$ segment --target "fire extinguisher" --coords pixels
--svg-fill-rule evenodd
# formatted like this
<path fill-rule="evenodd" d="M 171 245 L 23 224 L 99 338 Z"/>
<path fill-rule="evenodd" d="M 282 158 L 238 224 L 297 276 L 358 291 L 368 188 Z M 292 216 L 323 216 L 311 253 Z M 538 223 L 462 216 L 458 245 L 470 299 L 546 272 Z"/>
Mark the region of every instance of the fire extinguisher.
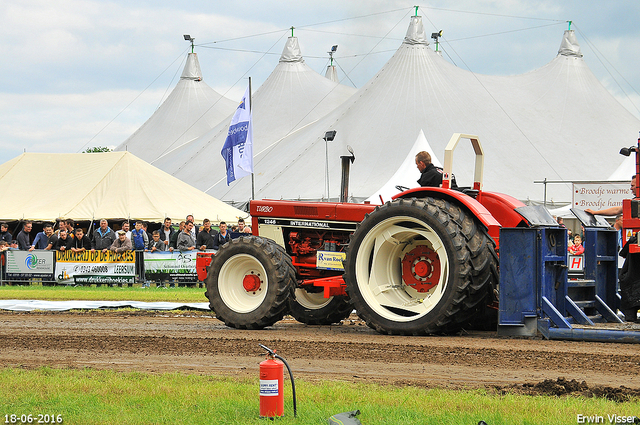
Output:
<path fill-rule="evenodd" d="M 295 385 L 291 369 L 285 359 L 278 355 L 274 351 L 263 345 L 258 345 L 267 351 L 267 356 L 266 360 L 260 363 L 260 417 L 267 417 L 269 418 L 280 417 L 284 415 L 284 399 L 283 384 L 284 380 L 283 376 L 284 366 L 288 369 L 292 387 L 294 417 L 297 417 L 297 411 Z"/>

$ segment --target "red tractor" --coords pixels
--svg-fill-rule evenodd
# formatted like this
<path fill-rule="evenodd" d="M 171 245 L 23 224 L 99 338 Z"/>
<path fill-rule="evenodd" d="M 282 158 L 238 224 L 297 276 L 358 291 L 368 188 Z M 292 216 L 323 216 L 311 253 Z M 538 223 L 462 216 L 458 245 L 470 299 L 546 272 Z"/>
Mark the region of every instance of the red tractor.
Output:
<path fill-rule="evenodd" d="M 499 228 L 529 226 L 528 220 L 515 210 L 526 206 L 511 196 L 482 190 L 483 152 L 477 136 L 454 134 L 445 151 L 443 188 L 422 187 L 404 191 L 383 205 L 265 200 L 250 202 L 253 235 L 232 240 L 219 249 L 206 270 L 206 294 L 217 317 L 229 326 L 242 329 L 259 329 L 273 324 L 289 314 L 302 323 L 317 325 L 336 323 L 349 316 L 353 310 L 372 328 L 382 333 L 406 335 L 420 335 L 452 332 L 470 323 L 495 322 L 495 315 L 487 314 L 487 306 L 494 302 L 498 281 Z M 450 190 L 453 152 L 460 139 L 470 139 L 476 158 L 473 188 Z"/>

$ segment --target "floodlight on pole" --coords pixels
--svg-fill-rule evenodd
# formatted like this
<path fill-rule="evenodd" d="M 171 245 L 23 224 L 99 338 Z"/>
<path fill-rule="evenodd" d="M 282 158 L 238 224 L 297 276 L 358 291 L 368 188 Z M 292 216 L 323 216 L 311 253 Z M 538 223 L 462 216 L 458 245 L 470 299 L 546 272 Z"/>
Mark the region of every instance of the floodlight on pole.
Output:
<path fill-rule="evenodd" d="M 440 36 L 441 38 L 443 34 L 443 30 L 438 31 L 440 32 L 433 33 L 431 34 L 431 38 L 434 40 L 435 44 L 435 51 L 438 52 L 439 40 Z"/>
<path fill-rule="evenodd" d="M 337 51 L 338 45 L 333 45 L 328 53 L 330 56 L 330 66 L 333 66 L 333 56 L 336 51 Z"/>
<path fill-rule="evenodd" d="M 328 164 L 329 160 L 328 151 L 328 142 L 333 141 L 337 132 L 336 130 L 332 130 L 326 132 L 323 138 L 325 141 L 326 166 L 326 184 L 327 198 L 328 202 L 330 200 L 329 185 L 329 169 Z"/>
<path fill-rule="evenodd" d="M 185 41 L 189 41 L 191 44 L 191 53 L 194 53 L 194 40 L 196 39 L 187 34 L 186 34 L 184 35 L 183 36 Z"/>

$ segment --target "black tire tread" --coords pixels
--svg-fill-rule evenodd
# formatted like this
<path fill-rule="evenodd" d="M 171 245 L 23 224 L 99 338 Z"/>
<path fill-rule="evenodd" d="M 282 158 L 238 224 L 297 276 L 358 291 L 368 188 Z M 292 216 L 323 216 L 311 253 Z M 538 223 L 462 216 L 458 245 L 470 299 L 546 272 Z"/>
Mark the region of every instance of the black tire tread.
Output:
<path fill-rule="evenodd" d="M 455 294 L 438 319 L 429 326 L 418 329 L 413 328 L 403 329 L 402 323 L 389 329 L 381 326 L 374 316 L 370 315 L 364 301 L 358 297 L 357 292 L 353 289 L 357 283 L 346 272 L 347 291 L 360 318 L 364 320 L 368 326 L 383 334 L 414 335 L 424 335 L 438 333 L 451 333 L 457 331 L 484 307 L 488 296 L 497 282 L 497 259 L 493 240 L 488 235 L 484 227 L 465 210 L 459 206 L 446 200 L 427 197 L 420 199 L 398 199 L 380 206 L 366 216 L 351 236 L 349 251 L 354 244 L 354 239 L 359 238 L 358 231 L 371 220 L 375 220 L 379 213 L 409 206 L 424 210 L 444 227 L 455 249 L 454 258 L 458 265 L 458 279 L 461 284 L 454 288 Z M 351 261 L 355 261 L 355 256 L 347 252 L 347 270 Z"/>
<path fill-rule="evenodd" d="M 327 305 L 317 309 L 312 309 L 306 308 L 293 299 L 289 299 L 289 313 L 298 321 L 310 325 L 330 325 L 341 321 L 349 316 L 354 309 L 348 297 L 342 296 L 335 296 Z"/>

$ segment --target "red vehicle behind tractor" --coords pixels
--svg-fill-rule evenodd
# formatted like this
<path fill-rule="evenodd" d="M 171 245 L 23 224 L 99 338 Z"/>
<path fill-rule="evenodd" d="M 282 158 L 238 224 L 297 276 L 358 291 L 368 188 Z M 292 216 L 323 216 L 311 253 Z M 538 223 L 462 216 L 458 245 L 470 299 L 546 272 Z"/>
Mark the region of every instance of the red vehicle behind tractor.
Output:
<path fill-rule="evenodd" d="M 445 150 L 444 175 L 442 188 L 425 187 L 405 190 L 383 205 L 265 200 L 250 202 L 253 235 L 235 239 L 221 247 L 212 258 L 200 257 L 198 262 L 212 311 L 228 326 L 243 329 L 259 329 L 272 325 L 288 314 L 305 324 L 322 325 L 336 323 L 349 316 L 353 309 L 373 329 L 385 334 L 416 335 L 454 332 L 464 326 L 495 326 L 497 317 L 498 261 L 500 228 L 529 227 L 532 223 L 525 204 L 508 195 L 484 191 L 482 187 L 483 151 L 477 135 L 454 134 Z M 470 139 L 476 156 L 473 187 L 450 189 L 453 164 L 453 152 L 461 139 Z"/>

